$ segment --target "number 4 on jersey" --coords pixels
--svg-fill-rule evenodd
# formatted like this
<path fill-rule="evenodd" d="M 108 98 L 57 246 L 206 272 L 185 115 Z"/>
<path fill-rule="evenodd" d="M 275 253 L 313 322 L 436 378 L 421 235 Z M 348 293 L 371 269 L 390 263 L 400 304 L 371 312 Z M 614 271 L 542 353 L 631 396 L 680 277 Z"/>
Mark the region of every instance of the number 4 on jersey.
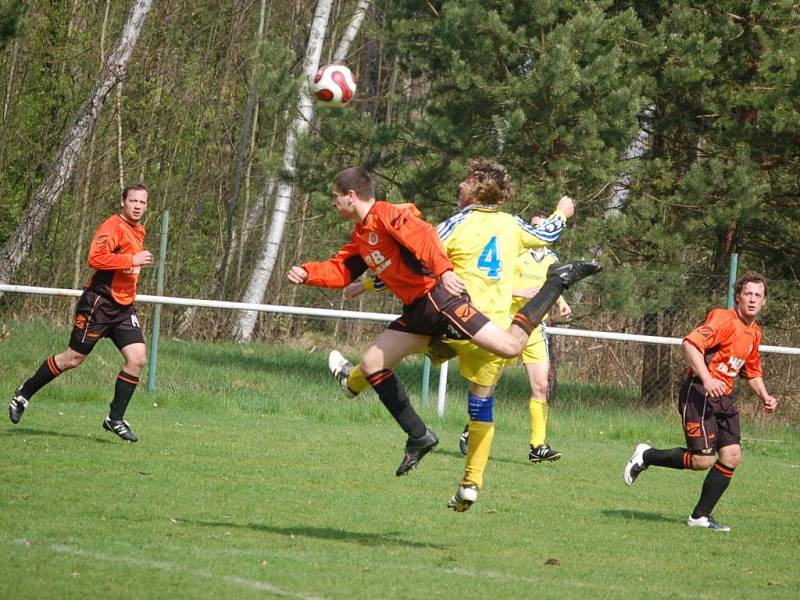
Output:
<path fill-rule="evenodd" d="M 484 271 L 489 279 L 494 280 L 499 279 L 501 274 L 502 266 L 499 253 L 497 237 L 493 235 L 490 240 L 483 249 L 478 259 L 477 266 L 480 271 Z"/>

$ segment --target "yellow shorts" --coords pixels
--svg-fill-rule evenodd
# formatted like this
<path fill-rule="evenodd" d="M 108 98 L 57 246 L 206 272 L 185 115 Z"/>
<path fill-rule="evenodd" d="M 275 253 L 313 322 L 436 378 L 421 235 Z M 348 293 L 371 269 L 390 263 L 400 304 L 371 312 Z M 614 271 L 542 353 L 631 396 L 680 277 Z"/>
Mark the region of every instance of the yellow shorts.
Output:
<path fill-rule="evenodd" d="M 507 360 L 477 346 L 468 340 L 448 340 L 444 342 L 457 353 L 459 364 L 459 373 L 467 380 L 480 386 L 493 386 L 498 382 L 506 364 Z"/>
<path fill-rule="evenodd" d="M 521 355 L 523 364 L 535 364 L 546 363 L 549 361 L 548 348 L 548 344 L 546 336 L 540 325 L 532 333 L 526 346 Z"/>

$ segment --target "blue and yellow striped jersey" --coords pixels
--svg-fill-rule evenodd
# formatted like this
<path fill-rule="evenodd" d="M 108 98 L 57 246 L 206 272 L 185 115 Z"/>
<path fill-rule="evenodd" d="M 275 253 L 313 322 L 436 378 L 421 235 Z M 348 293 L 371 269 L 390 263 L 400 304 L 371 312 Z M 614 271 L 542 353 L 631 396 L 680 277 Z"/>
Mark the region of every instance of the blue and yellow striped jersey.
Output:
<path fill-rule="evenodd" d="M 471 205 L 440 224 L 437 229 L 456 273 L 464 282 L 474 304 L 500 326 L 506 327 L 510 322 L 510 311 L 516 261 L 526 249 L 543 247 L 558 239 L 565 226 L 566 218 L 562 212 L 556 211 L 543 223 L 535 227 L 510 214 L 500 211 L 495 206 Z"/>

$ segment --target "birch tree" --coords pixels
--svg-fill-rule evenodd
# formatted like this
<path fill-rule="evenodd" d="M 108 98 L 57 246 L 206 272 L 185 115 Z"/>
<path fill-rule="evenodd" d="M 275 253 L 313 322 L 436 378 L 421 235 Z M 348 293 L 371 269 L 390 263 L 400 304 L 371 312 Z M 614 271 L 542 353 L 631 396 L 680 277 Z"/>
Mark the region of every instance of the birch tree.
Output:
<path fill-rule="evenodd" d="M 48 214 L 58 203 L 64 188 L 72 177 L 76 161 L 87 139 L 91 136 L 108 95 L 124 78 L 131 55 L 136 46 L 145 18 L 151 8 L 152 0 L 136 0 L 131 8 L 119 39 L 107 58 L 92 91 L 80 110 L 64 139 L 45 179 L 35 193 L 30 205 L 0 254 L 0 282 L 9 282 L 31 250 L 37 233 Z"/>
<path fill-rule="evenodd" d="M 318 0 L 312 23 L 303 64 L 303 83 L 300 89 L 296 110 L 297 114 L 287 132 L 283 160 L 284 177 L 278 182 L 277 193 L 270 228 L 260 255 L 241 301 L 248 303 L 258 303 L 262 301 L 271 275 L 283 236 L 286 221 L 290 207 L 295 169 L 297 138 L 305 133 L 314 116 L 314 107 L 309 88 L 309 82 L 319 67 L 319 63 L 333 0 Z M 257 317 L 256 311 L 242 311 L 236 326 L 235 337 L 241 342 L 250 341 Z"/>

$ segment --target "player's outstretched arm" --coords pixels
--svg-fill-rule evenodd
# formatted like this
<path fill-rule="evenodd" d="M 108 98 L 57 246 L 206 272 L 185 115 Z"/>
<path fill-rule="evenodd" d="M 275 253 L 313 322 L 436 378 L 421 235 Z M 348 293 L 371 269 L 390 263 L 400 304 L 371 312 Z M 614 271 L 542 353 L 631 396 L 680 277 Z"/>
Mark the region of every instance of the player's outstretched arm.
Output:
<path fill-rule="evenodd" d="M 304 284 L 308 277 L 308 273 L 303 267 L 297 266 L 293 266 L 287 274 L 287 278 L 291 283 L 298 284 Z"/>

